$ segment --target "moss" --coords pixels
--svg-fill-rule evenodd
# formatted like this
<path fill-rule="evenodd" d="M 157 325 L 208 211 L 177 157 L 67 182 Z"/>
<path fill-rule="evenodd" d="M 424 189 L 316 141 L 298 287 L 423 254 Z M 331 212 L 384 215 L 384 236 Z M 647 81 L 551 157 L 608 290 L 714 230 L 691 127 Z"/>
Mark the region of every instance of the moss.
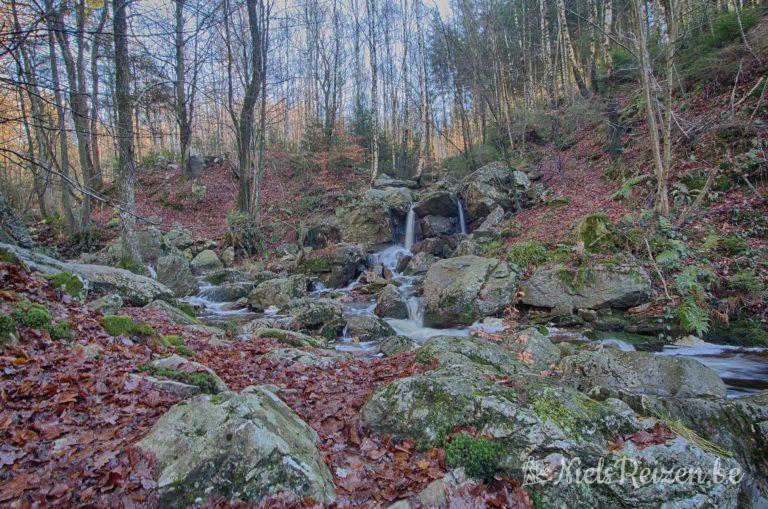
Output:
<path fill-rule="evenodd" d="M 1 346 L 9 342 L 12 334 L 14 334 L 16 330 L 16 324 L 11 316 L 0 312 L 0 346 Z"/>
<path fill-rule="evenodd" d="M 176 346 L 176 352 L 185 357 L 194 357 L 196 354 L 196 352 L 185 345 L 180 345 Z"/>
<path fill-rule="evenodd" d="M 517 243 L 511 246 L 508 252 L 508 260 L 523 268 L 528 269 L 542 264 L 549 260 L 549 253 L 546 247 L 537 241 L 526 241 Z"/>
<path fill-rule="evenodd" d="M 69 341 L 74 339 L 74 335 L 69 326 L 68 322 L 65 320 L 60 320 L 55 323 L 49 326 L 48 330 L 52 340 L 65 340 Z"/>
<path fill-rule="evenodd" d="M 195 309 L 192 305 L 186 302 L 180 301 L 175 302 L 175 307 L 191 318 L 197 320 Z"/>
<path fill-rule="evenodd" d="M 0 253 L 0 262 L 3 262 L 15 265 L 20 265 L 21 263 L 14 253 L 8 251 L 2 250 Z"/>
<path fill-rule="evenodd" d="M 102 318 L 102 325 L 107 333 L 113 336 L 131 336 L 135 335 L 140 336 L 151 336 L 155 334 L 154 329 L 149 325 L 145 323 L 135 323 L 130 317 L 114 315 L 107 315 Z"/>
<path fill-rule="evenodd" d="M 547 420 L 557 425 L 559 428 L 568 433 L 577 433 L 579 430 L 579 418 L 573 412 L 568 409 L 560 402 L 556 400 L 553 396 L 545 394 L 541 396 L 535 397 L 531 403 L 532 410 L 542 419 Z"/>
<path fill-rule="evenodd" d="M 436 359 L 427 349 L 421 348 L 417 351 L 415 359 L 417 363 L 424 365 L 430 365 L 434 363 Z"/>
<path fill-rule="evenodd" d="M 318 274 L 331 272 L 333 268 L 333 261 L 329 255 L 316 255 L 305 259 L 302 263 L 300 271 L 303 273 L 312 274 Z"/>
<path fill-rule="evenodd" d="M 218 392 L 216 386 L 216 381 L 213 375 L 199 372 L 191 373 L 178 370 L 172 368 L 146 365 L 138 367 L 140 371 L 145 372 L 151 375 L 170 379 L 198 387 L 205 393 L 214 394 Z"/>
<path fill-rule="evenodd" d="M 749 245 L 745 239 L 732 234 L 723 239 L 721 243 L 721 246 L 726 255 L 731 256 L 737 256 L 748 253 Z"/>
<path fill-rule="evenodd" d="M 63 287 L 67 293 L 76 298 L 82 298 L 85 287 L 83 280 L 78 275 L 67 272 L 61 272 L 55 275 L 46 277 L 54 288 L 59 289 Z"/>
<path fill-rule="evenodd" d="M 143 264 L 135 260 L 127 258 L 118 262 L 116 266 L 120 268 L 124 269 L 139 275 L 143 275 L 145 269 Z"/>
<path fill-rule="evenodd" d="M 718 343 L 732 344 L 742 346 L 753 346 L 768 347 L 768 332 L 759 318 L 741 318 L 726 324 L 719 322 L 713 322 L 710 330 L 704 337 L 705 340 Z"/>
<path fill-rule="evenodd" d="M 574 233 L 577 239 L 583 243 L 587 251 L 598 251 L 602 248 L 613 250 L 616 246 L 617 235 L 615 226 L 612 224 L 610 219 L 605 213 L 599 212 L 586 215 L 577 223 Z"/>
<path fill-rule="evenodd" d="M 48 327 L 52 321 L 52 317 L 49 311 L 44 306 L 37 304 L 24 303 L 19 305 L 13 310 L 12 315 L 17 324 L 39 329 L 44 329 Z"/>
<path fill-rule="evenodd" d="M 476 437 L 462 433 L 452 439 L 445 449 L 447 463 L 452 467 L 464 467 L 468 475 L 477 479 L 490 480 L 500 469 L 500 464 L 503 457 L 503 448 L 501 444 L 481 437 Z"/>

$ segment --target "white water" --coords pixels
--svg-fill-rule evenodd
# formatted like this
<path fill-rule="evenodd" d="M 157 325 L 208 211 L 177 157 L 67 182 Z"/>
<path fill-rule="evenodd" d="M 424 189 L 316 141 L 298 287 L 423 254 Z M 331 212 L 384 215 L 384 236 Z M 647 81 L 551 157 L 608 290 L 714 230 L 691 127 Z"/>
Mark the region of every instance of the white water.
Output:
<path fill-rule="evenodd" d="M 460 232 L 465 235 L 468 233 L 465 218 L 463 206 L 460 199 L 457 196 L 458 219 L 459 217 Z"/>
<path fill-rule="evenodd" d="M 404 245 L 405 250 L 410 252 L 414 243 L 416 214 L 412 204 L 409 210 L 406 220 L 406 229 Z"/>

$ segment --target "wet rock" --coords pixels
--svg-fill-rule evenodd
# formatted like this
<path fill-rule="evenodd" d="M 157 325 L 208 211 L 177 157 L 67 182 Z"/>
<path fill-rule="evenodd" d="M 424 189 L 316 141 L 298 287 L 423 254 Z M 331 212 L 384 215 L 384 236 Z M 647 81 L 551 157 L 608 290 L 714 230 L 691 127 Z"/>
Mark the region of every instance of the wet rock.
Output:
<path fill-rule="evenodd" d="M 424 316 L 425 325 L 435 327 L 448 327 L 458 325 L 470 325 L 479 318 L 499 313 L 511 304 L 516 292 L 520 277 L 515 268 L 497 260 L 475 256 L 465 256 L 438 261 L 432 265 L 426 275 L 423 292 Z"/>
<path fill-rule="evenodd" d="M 407 213 L 414 198 L 412 191 L 405 187 L 386 187 L 382 189 L 373 188 L 366 190 L 363 195 L 363 201 L 369 203 L 373 203 L 388 209 L 397 211 L 401 216 Z"/>
<path fill-rule="evenodd" d="M 413 275 L 413 276 L 426 274 L 431 266 L 438 261 L 438 258 L 431 254 L 426 252 L 418 252 L 410 260 L 404 271 L 405 275 Z"/>
<path fill-rule="evenodd" d="M 264 271 L 258 272 L 254 275 L 244 271 L 232 268 L 223 268 L 205 277 L 204 280 L 213 285 L 219 285 L 227 283 L 241 283 L 250 282 L 257 284 L 266 280 L 278 277 L 278 275 L 274 273 Z"/>
<path fill-rule="evenodd" d="M 376 341 L 389 336 L 394 336 L 396 333 L 388 323 L 374 316 L 366 315 L 356 315 L 347 317 L 346 335 L 351 338 L 355 338 L 361 342 Z"/>
<path fill-rule="evenodd" d="M 270 279 L 259 284 L 255 288 L 248 297 L 250 306 L 256 310 L 263 310 L 268 308 L 274 306 L 282 310 L 286 309 L 292 299 L 305 296 L 307 292 L 307 287 L 308 283 L 306 278 L 302 273 L 285 278 L 280 278 Z"/>
<path fill-rule="evenodd" d="M 190 267 L 195 275 L 205 275 L 214 272 L 223 268 L 224 266 L 216 253 L 210 249 L 205 249 L 196 255 L 190 263 Z"/>
<path fill-rule="evenodd" d="M 599 388 L 620 389 L 637 394 L 676 397 L 726 396 L 726 386 L 715 372 L 694 359 L 681 357 L 662 356 L 644 352 L 627 352 L 611 348 L 602 348 L 590 351 L 583 351 L 576 355 L 564 358 L 560 364 L 564 379 L 583 391 L 588 392 Z"/>
<path fill-rule="evenodd" d="M 450 235 L 440 235 L 436 237 L 426 238 L 415 244 L 412 249 L 413 253 L 418 253 L 425 252 L 441 258 L 445 258 L 450 257 L 455 250 L 462 238 L 462 234 L 452 234 Z"/>
<path fill-rule="evenodd" d="M 260 387 L 252 387 L 239 394 L 229 393 L 214 396 L 202 395 L 172 407 L 157 423 L 146 438 L 139 443 L 139 447 L 157 459 L 159 469 L 158 490 L 160 505 L 166 507 L 186 507 L 190 500 L 216 498 L 251 500 L 256 501 L 266 496 L 287 492 L 300 498 L 309 497 L 323 503 L 331 503 L 335 498 L 331 473 L 319 455 L 317 434 L 272 392 Z"/>
<path fill-rule="evenodd" d="M 545 336 L 539 332 L 536 328 L 530 327 L 513 335 L 512 337 L 504 340 L 503 345 L 517 354 L 518 359 L 535 371 L 548 370 L 556 366 L 560 359 L 560 350 Z"/>
<path fill-rule="evenodd" d="M 421 199 L 414 207 L 414 211 L 421 217 L 430 215 L 450 217 L 456 216 L 458 212 L 457 203 L 454 196 L 450 193 L 446 191 L 434 191 L 424 194 Z"/>
<path fill-rule="evenodd" d="M 389 357 L 397 355 L 401 353 L 408 352 L 416 349 L 417 347 L 416 343 L 409 337 L 397 335 L 399 336 L 390 336 L 381 340 L 380 347 L 380 352 L 386 356 Z"/>
<path fill-rule="evenodd" d="M 328 299 L 322 299 L 300 298 L 290 302 L 288 311 L 292 319 L 291 323 L 295 329 L 317 332 L 324 338 L 329 339 L 334 338 L 340 335 L 345 325 L 345 321 L 343 318 L 341 308 L 335 301 Z"/>
<path fill-rule="evenodd" d="M 198 325 L 201 323 L 195 318 L 191 317 L 182 311 L 165 301 L 157 300 L 146 305 L 143 309 L 162 313 L 173 323 L 181 325 Z"/>
<path fill-rule="evenodd" d="M 384 318 L 389 318 L 404 319 L 408 318 L 408 309 L 405 300 L 395 285 L 387 284 L 379 294 L 374 311 L 374 315 Z"/>
<path fill-rule="evenodd" d="M 324 286 L 334 288 L 343 287 L 355 280 L 365 267 L 365 258 L 359 244 L 342 243 L 320 250 L 314 250 L 303 257 L 299 265 L 298 271 L 310 277 L 317 278 Z"/>
<path fill-rule="evenodd" d="M 422 236 L 426 238 L 435 237 L 441 235 L 446 235 L 454 232 L 456 228 L 451 218 L 442 216 L 428 215 L 420 220 Z"/>
<path fill-rule="evenodd" d="M 530 306 L 569 309 L 627 308 L 641 304 L 649 300 L 651 296 L 651 280 L 643 267 L 617 267 L 598 265 L 584 270 L 569 270 L 561 266 L 537 269 L 530 278 L 521 285 L 522 296 L 521 301 Z"/>
<path fill-rule="evenodd" d="M 183 297 L 197 293 L 199 289 L 199 283 L 193 274 L 188 261 L 183 257 L 176 255 L 168 255 L 160 258 L 157 263 L 157 280 L 170 288 L 176 297 Z"/>
<path fill-rule="evenodd" d="M 88 307 L 105 315 L 109 315 L 116 314 L 119 309 L 123 307 L 123 300 L 119 294 L 109 294 L 88 303 Z"/>
<path fill-rule="evenodd" d="M 218 286 L 215 286 L 203 289 L 200 293 L 201 296 L 215 302 L 231 302 L 236 301 L 241 298 L 249 296 L 254 288 L 254 284 L 251 282 L 237 282 L 235 283 L 224 283 Z"/>

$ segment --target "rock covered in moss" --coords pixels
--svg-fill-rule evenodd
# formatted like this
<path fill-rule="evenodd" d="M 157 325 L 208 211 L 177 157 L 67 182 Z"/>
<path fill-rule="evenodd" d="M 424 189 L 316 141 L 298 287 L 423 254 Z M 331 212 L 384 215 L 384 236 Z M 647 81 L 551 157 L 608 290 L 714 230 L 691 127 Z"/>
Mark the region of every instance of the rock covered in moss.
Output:
<path fill-rule="evenodd" d="M 314 250 L 303 257 L 299 266 L 298 271 L 310 277 L 315 278 L 327 287 L 333 288 L 344 287 L 355 279 L 365 267 L 365 259 L 360 244 L 341 243 L 322 250 Z"/>
<path fill-rule="evenodd" d="M 396 334 L 393 328 L 386 322 L 375 316 L 365 315 L 355 315 L 347 318 L 346 331 L 347 337 L 356 338 L 360 341 L 364 342 L 371 341 L 376 341 Z"/>
<path fill-rule="evenodd" d="M 88 303 L 88 307 L 96 311 L 99 311 L 104 314 L 115 314 L 123 305 L 123 299 L 117 294 L 109 294 Z"/>
<path fill-rule="evenodd" d="M 389 284 L 382 289 L 377 298 L 376 305 L 373 312 L 377 316 L 384 318 L 404 319 L 408 318 L 408 310 L 406 302 L 404 298 L 396 286 Z"/>
<path fill-rule="evenodd" d="M 216 253 L 210 249 L 206 249 L 197 254 L 190 263 L 191 270 L 196 275 L 202 275 L 214 272 L 225 267 Z"/>
<path fill-rule="evenodd" d="M 417 347 L 416 343 L 410 338 L 406 336 L 399 335 L 395 336 L 390 336 L 382 340 L 380 344 L 380 352 L 387 357 L 395 356 L 401 353 L 408 352 L 416 349 Z"/>
<path fill-rule="evenodd" d="M 535 328 L 530 327 L 515 334 L 510 338 L 504 338 L 503 345 L 507 348 L 517 353 L 518 359 L 529 366 L 536 371 L 551 369 L 560 361 L 560 350 L 545 336 Z"/>
<path fill-rule="evenodd" d="M 188 260 L 182 256 L 173 254 L 173 255 L 164 256 L 158 259 L 156 271 L 157 273 L 157 280 L 171 289 L 176 297 L 183 297 L 197 293 L 199 288 L 199 284 L 196 278 L 193 274 Z"/>
<path fill-rule="evenodd" d="M 224 382 L 213 370 L 202 364 L 190 360 L 176 354 L 170 356 L 152 361 L 149 366 L 156 369 L 146 370 L 151 374 L 173 379 L 187 383 L 195 384 L 194 377 L 184 376 L 184 374 L 196 374 L 205 375 L 205 380 L 201 380 L 202 390 L 209 393 L 218 393 L 228 391 L 228 388 Z"/>
<path fill-rule="evenodd" d="M 470 325 L 479 318 L 499 313 L 512 303 L 516 292 L 520 277 L 515 267 L 495 259 L 485 258 L 470 255 L 438 261 L 430 267 L 426 275 L 423 292 L 424 316 L 424 325 L 434 327 L 446 327 L 460 325 Z"/>
<path fill-rule="evenodd" d="M 520 288 L 523 294 L 521 302 L 530 306 L 563 309 L 574 309 L 627 308 L 645 303 L 650 299 L 652 290 L 650 277 L 643 267 L 617 267 L 605 265 L 598 265 L 584 269 L 567 269 L 561 266 L 537 269 L 529 279 L 523 282 Z"/>
<path fill-rule="evenodd" d="M 341 238 L 342 242 L 362 244 L 366 250 L 374 250 L 391 242 L 393 233 L 393 226 L 389 219 L 388 208 L 380 204 L 374 203 L 361 203 L 353 207 L 340 212 L 339 219 Z"/>
<path fill-rule="evenodd" d="M 310 366 L 320 366 L 327 367 L 339 360 L 342 356 L 329 354 L 321 354 L 295 348 L 278 348 L 272 350 L 266 354 L 267 358 L 274 361 L 285 361 L 302 364 Z"/>
<path fill-rule="evenodd" d="M 599 388 L 618 389 L 638 394 L 678 397 L 689 397 L 710 396 L 725 397 L 727 388 L 718 374 L 695 359 L 681 357 L 663 356 L 650 353 L 633 351 L 627 352 L 612 348 L 602 348 L 596 350 L 586 351 L 564 358 L 560 364 L 564 379 L 583 391 L 591 391 Z"/>
<path fill-rule="evenodd" d="M 219 497 L 257 501 L 264 497 L 284 492 L 292 493 L 299 498 L 310 497 L 322 503 L 331 503 L 335 498 L 331 474 L 317 451 L 318 435 L 272 392 L 260 387 L 252 387 L 239 394 L 202 395 L 174 406 L 157 423 L 147 437 L 138 444 L 140 448 L 156 457 L 159 469 L 158 490 L 161 505 L 167 507 L 186 507 L 199 498 L 203 500 Z"/>
<path fill-rule="evenodd" d="M 263 310 L 273 306 L 285 311 L 292 299 L 303 297 L 307 294 L 307 287 L 308 283 L 306 278 L 302 273 L 285 278 L 278 278 L 266 280 L 258 284 L 248 297 L 250 306 L 256 310 Z"/>
<path fill-rule="evenodd" d="M 497 161 L 484 166 L 467 176 L 460 184 L 461 193 L 467 212 L 468 220 L 475 221 L 483 219 L 500 206 L 503 210 L 511 210 L 515 203 L 515 193 L 517 193 L 519 201 L 524 205 L 529 200 L 527 194 L 531 187 L 531 183 L 525 173 L 511 168 L 505 163 Z"/>
<path fill-rule="evenodd" d="M 291 301 L 288 311 L 291 317 L 291 322 L 292 328 L 309 331 L 316 332 L 327 339 L 335 338 L 341 333 L 346 323 L 342 314 L 341 308 L 335 301 L 327 299 L 301 298 Z"/>

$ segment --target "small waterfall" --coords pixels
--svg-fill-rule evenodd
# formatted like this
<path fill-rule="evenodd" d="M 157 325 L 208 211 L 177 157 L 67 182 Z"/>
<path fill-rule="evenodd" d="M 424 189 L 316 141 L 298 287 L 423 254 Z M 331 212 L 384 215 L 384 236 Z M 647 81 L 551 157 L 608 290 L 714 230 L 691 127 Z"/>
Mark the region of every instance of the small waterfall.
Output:
<path fill-rule="evenodd" d="M 408 312 L 408 319 L 412 321 L 419 326 L 423 326 L 423 315 L 421 309 L 420 303 L 420 299 L 414 296 L 406 299 L 406 304 Z"/>
<path fill-rule="evenodd" d="M 157 279 L 157 273 L 155 268 L 151 265 L 147 265 L 147 269 L 152 279 Z"/>
<path fill-rule="evenodd" d="M 461 202 L 460 198 L 457 197 L 458 219 L 459 217 L 460 231 L 461 233 L 466 235 L 468 233 L 465 219 L 463 206 Z"/>
<path fill-rule="evenodd" d="M 412 247 L 414 243 L 415 229 L 416 214 L 412 204 L 409 210 L 406 221 L 406 229 L 404 246 L 406 250 L 411 251 Z"/>

